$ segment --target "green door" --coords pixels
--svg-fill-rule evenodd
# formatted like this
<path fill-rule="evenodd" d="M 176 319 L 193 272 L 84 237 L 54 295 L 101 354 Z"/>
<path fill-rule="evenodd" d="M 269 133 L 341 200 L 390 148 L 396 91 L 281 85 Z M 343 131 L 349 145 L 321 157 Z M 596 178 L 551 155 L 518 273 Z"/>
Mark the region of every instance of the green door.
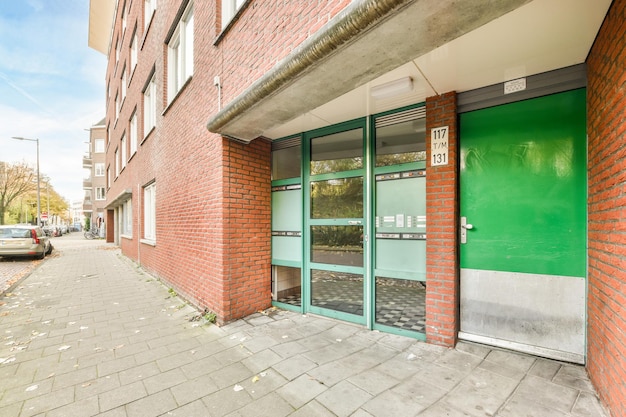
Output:
<path fill-rule="evenodd" d="M 365 324 L 366 288 L 366 277 L 364 244 L 366 237 L 364 178 L 365 174 L 365 119 L 307 133 L 304 144 L 308 147 L 305 163 L 308 167 L 305 172 L 305 182 L 307 188 L 305 206 L 305 242 L 306 264 L 305 270 L 306 310 L 358 323 Z"/>
<path fill-rule="evenodd" d="M 586 213 L 586 159 L 585 88 L 462 114 L 460 118 L 460 187 L 461 236 L 460 253 L 461 275 L 461 338 L 493 344 L 550 357 L 584 363 L 585 341 Z"/>

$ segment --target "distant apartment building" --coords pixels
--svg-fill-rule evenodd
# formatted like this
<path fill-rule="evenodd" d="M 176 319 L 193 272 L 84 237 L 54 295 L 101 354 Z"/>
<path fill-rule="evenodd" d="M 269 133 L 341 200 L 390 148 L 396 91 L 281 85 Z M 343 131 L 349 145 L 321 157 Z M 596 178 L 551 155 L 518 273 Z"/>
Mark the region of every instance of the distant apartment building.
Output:
<path fill-rule="evenodd" d="M 98 226 L 104 222 L 105 218 L 106 193 L 107 185 L 105 174 L 106 148 L 105 149 L 107 135 L 106 128 L 106 118 L 102 120 L 89 128 L 89 136 L 88 151 L 83 158 L 83 167 L 86 171 L 86 176 L 83 180 L 83 188 L 85 193 L 82 206 L 82 210 L 84 217 L 81 222 L 84 227 L 87 217 L 91 227 Z"/>
<path fill-rule="evenodd" d="M 340 319 L 375 330 L 404 335 L 451 347 L 460 339 L 585 364 L 605 406 L 623 416 L 626 387 L 612 382 L 626 379 L 625 315 L 626 275 L 623 217 L 624 82 L 626 0 L 466 0 L 332 0 L 306 1 L 239 0 L 91 1 L 89 45 L 107 55 L 104 180 L 107 239 L 197 307 L 214 311 L 222 324 L 272 306 Z"/>

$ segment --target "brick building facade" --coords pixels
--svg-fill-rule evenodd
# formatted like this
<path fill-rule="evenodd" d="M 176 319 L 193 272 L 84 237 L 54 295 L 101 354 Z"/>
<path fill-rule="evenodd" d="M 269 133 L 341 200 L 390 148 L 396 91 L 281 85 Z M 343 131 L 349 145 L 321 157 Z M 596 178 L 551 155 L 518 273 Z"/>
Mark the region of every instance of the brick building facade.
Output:
<path fill-rule="evenodd" d="M 624 287 L 622 200 L 625 1 L 506 0 L 498 3 L 482 0 L 466 2 L 420 0 L 284 2 L 263 0 L 91 1 L 89 45 L 108 55 L 106 105 L 107 241 L 117 243 L 124 253 L 199 308 L 213 311 L 222 324 L 274 305 L 307 313 L 321 314 L 451 347 L 458 338 L 585 364 L 603 402 L 615 416 L 626 415 Z"/>

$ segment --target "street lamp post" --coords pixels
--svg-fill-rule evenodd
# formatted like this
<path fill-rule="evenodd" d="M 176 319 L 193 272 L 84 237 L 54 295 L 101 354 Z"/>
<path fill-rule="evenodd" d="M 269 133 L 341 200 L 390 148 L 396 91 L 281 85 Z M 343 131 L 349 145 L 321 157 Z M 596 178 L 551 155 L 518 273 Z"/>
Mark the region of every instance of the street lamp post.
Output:
<path fill-rule="evenodd" d="M 37 226 L 40 226 L 41 219 L 40 192 L 40 180 L 39 157 L 39 139 L 32 139 L 21 137 L 12 137 L 12 139 L 20 140 L 25 141 L 23 140 L 29 141 L 36 142 L 37 146 L 37 184 Z"/>

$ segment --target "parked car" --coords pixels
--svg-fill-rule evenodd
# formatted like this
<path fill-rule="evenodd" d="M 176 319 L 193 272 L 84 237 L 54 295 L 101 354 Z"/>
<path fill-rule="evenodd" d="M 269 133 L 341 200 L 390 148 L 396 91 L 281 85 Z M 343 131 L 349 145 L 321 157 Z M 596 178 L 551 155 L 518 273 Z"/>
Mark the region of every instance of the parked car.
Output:
<path fill-rule="evenodd" d="M 29 225 L 0 225 L 0 257 L 9 257 L 30 256 L 42 259 L 53 251 L 53 246 L 41 227 Z"/>

